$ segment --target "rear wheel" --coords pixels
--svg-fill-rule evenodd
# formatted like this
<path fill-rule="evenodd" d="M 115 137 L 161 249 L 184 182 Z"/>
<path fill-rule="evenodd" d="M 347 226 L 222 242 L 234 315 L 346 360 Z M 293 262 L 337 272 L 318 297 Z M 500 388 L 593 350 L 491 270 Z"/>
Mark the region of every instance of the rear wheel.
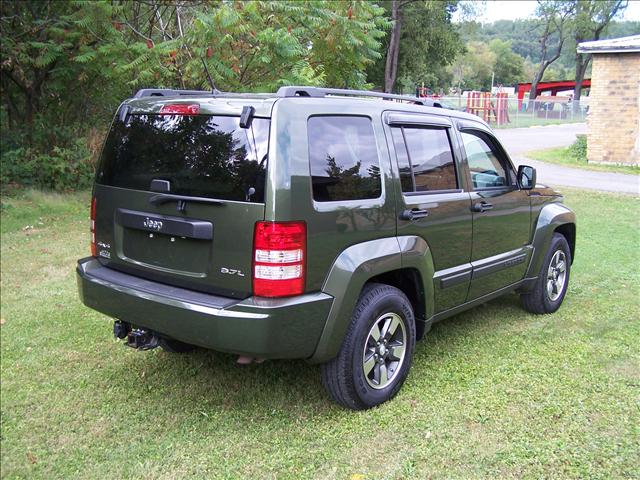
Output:
<path fill-rule="evenodd" d="M 408 374 L 412 359 L 416 335 L 414 316 L 412 306 L 403 292 L 394 287 L 381 284 L 369 284 L 364 289 L 355 308 L 350 325 L 340 350 L 336 358 L 322 365 L 322 379 L 325 389 L 336 402 L 346 407 L 356 410 L 366 409 L 382 403 L 393 397 L 399 390 Z"/>
<path fill-rule="evenodd" d="M 174 339 L 164 338 L 159 338 L 158 345 L 165 351 L 171 353 L 186 353 L 192 351 L 196 348 L 194 345 L 188 344 Z"/>
<path fill-rule="evenodd" d="M 542 314 L 555 312 L 561 305 L 565 296 L 568 286 L 571 264 L 571 252 L 566 238 L 562 235 L 558 233 L 554 233 L 552 240 L 534 287 L 532 291 L 521 294 L 521 302 L 526 311 L 533 313 Z"/>

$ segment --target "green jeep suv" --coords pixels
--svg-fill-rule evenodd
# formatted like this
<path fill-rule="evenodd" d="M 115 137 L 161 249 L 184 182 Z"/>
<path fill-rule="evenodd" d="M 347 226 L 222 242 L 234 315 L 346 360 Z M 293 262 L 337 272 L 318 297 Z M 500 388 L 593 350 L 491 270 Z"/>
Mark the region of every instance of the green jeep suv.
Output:
<path fill-rule="evenodd" d="M 179 353 L 197 346 L 237 354 L 241 362 L 266 359 L 303 359 L 321 365 L 323 384 L 333 399 L 352 410 L 372 407 L 393 397 L 409 373 L 416 342 L 438 321 L 503 294 L 517 291 L 526 311 L 549 314 L 559 308 L 565 295 L 575 248 L 575 216 L 556 191 L 536 184 L 535 169 L 523 165 L 516 171 L 504 149 L 485 122 L 472 115 L 443 108 L 435 101 L 380 93 L 306 87 L 282 87 L 275 95 L 227 94 L 192 91 L 143 89 L 119 107 L 101 153 L 91 204 L 91 256 L 78 261 L 77 276 L 80 296 L 84 304 L 115 319 L 114 334 L 136 349 L 159 347 Z"/>

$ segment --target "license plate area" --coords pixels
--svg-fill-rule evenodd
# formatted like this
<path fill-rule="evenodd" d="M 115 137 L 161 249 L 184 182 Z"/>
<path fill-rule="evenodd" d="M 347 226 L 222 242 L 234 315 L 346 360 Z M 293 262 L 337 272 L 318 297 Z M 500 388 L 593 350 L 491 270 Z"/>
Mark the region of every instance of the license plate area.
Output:
<path fill-rule="evenodd" d="M 211 263 L 213 232 L 213 224 L 209 221 L 191 218 L 177 217 L 145 212 L 122 209 L 118 209 L 116 213 L 117 230 L 121 233 L 121 244 L 120 258 L 125 261 L 140 266 L 170 273 L 203 278 L 207 276 Z"/>
<path fill-rule="evenodd" d="M 123 252 L 124 260 L 143 266 L 173 273 L 192 276 L 204 277 L 208 272 L 208 267 L 211 263 L 211 241 L 202 240 L 134 229 L 124 227 L 123 232 Z"/>

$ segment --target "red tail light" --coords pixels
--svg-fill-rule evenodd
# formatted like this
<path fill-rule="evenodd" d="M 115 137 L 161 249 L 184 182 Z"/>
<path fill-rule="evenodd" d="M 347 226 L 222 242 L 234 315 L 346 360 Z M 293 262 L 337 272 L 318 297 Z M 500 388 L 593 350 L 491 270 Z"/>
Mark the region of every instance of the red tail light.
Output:
<path fill-rule="evenodd" d="M 160 111 L 160 115 L 198 115 L 200 104 L 167 104 L 162 107 Z"/>
<path fill-rule="evenodd" d="M 254 233 L 253 268 L 253 292 L 255 296 L 272 297 L 282 297 L 302 294 L 304 292 L 306 251 L 306 224 L 302 222 L 256 222 Z"/>
<path fill-rule="evenodd" d="M 96 209 L 96 199 L 97 198 L 93 197 L 91 202 L 90 217 L 90 221 L 91 243 L 91 255 L 95 257 L 97 255 L 96 236 L 95 231 Z"/>

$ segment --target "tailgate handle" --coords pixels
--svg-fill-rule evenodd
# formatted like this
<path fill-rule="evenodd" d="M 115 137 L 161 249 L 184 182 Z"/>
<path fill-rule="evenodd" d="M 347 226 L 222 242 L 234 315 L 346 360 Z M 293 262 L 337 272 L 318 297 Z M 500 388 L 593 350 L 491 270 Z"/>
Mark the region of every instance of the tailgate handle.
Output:
<path fill-rule="evenodd" d="M 116 213 L 116 221 L 122 226 L 152 233 L 157 233 L 174 236 L 190 238 L 202 240 L 213 240 L 213 225 L 210 221 L 168 216 L 151 213 L 134 211 L 123 209 L 118 209 Z"/>

